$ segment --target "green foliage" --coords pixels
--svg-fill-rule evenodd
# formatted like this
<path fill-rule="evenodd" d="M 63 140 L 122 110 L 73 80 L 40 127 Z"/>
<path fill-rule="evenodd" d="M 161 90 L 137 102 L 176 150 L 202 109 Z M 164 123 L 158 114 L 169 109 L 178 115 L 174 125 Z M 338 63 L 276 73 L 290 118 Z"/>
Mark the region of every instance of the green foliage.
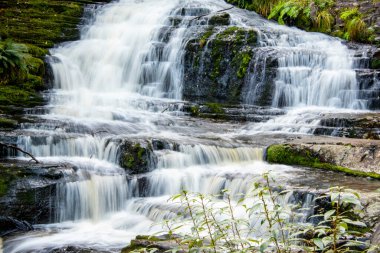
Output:
<path fill-rule="evenodd" d="M 26 58 L 28 57 L 27 53 L 27 49 L 25 45 L 14 43 L 8 40 L 4 42 L 0 42 L 0 85 L 4 85 L 4 84 L 21 82 L 25 80 L 28 73 L 28 69 L 26 63 Z"/>
<path fill-rule="evenodd" d="M 333 16 L 330 12 L 326 10 L 321 10 L 323 11 L 319 11 L 316 16 L 313 20 L 313 26 L 316 31 L 327 33 L 331 32 L 334 22 L 335 21 Z"/>
<path fill-rule="evenodd" d="M 335 6 L 335 0 L 249 0 L 225 0 L 228 2 L 243 8 L 255 11 L 265 17 L 276 20 L 281 24 L 296 26 L 302 29 L 309 31 L 321 32 L 334 35 L 349 40 L 370 43 L 374 37 L 374 31 L 367 26 L 363 19 L 363 14 L 360 13 L 357 8 L 352 8 L 345 10 L 340 13 L 336 13 Z M 344 22 L 344 26 L 343 31 L 335 26 L 336 20 L 339 16 Z M 378 0 L 373 0 L 374 5 Z"/>
<path fill-rule="evenodd" d="M 285 204 L 287 200 L 294 192 L 279 189 L 275 190 L 272 184 L 276 182 L 267 174 L 263 174 L 263 178 L 253 183 L 252 187 L 244 194 L 232 193 L 228 190 L 223 190 L 220 195 L 213 196 L 196 193 L 190 193 L 185 190 L 169 199 L 178 206 L 180 211 L 175 218 L 163 222 L 164 233 L 176 245 L 169 252 L 202 252 L 207 253 L 212 252 L 216 253 L 227 252 L 274 252 L 279 253 L 302 252 L 330 252 L 335 253 L 350 252 L 360 246 L 361 252 L 367 252 L 370 246 L 367 242 L 362 241 L 363 235 L 359 228 L 367 228 L 366 224 L 360 221 L 360 215 L 363 209 L 359 194 L 351 190 L 338 187 L 333 187 L 326 193 L 316 198 L 316 203 L 321 203 L 321 206 L 313 207 L 309 210 L 320 210 L 310 216 L 316 222 L 312 223 L 308 222 L 304 223 L 299 222 L 299 218 L 304 216 L 305 211 L 300 204 Z M 131 252 L 145 252 L 143 247 L 135 247 Z M 145 237 L 149 243 L 149 237 Z"/>
<path fill-rule="evenodd" d="M 362 13 L 357 9 L 359 8 L 351 8 L 344 11 L 340 14 L 340 18 L 344 21 L 345 24 L 344 29 L 344 33 L 343 35 L 344 39 L 349 40 L 365 42 L 366 41 L 371 37 L 372 31 L 368 29 L 366 24 L 365 23 L 362 18 Z"/>
<path fill-rule="evenodd" d="M 287 1 L 281 1 L 276 4 L 271 11 L 267 19 L 277 19 L 278 23 L 284 25 L 284 24 L 293 25 L 304 25 L 307 27 L 309 27 L 311 11 L 308 0 L 289 0 Z"/>

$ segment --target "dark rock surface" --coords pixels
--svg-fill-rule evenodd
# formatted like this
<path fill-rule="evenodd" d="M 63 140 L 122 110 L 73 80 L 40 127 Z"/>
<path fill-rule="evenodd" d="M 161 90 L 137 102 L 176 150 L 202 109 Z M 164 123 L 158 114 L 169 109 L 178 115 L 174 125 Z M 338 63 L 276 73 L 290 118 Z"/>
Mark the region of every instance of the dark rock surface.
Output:
<path fill-rule="evenodd" d="M 19 231 L 29 231 L 33 230 L 33 229 L 32 225 L 25 221 L 21 221 L 13 218 L 11 217 L 0 216 L 0 237 L 4 236 L 11 233 Z"/>
<path fill-rule="evenodd" d="M 22 162 L 2 162 L 0 169 L 1 177 L 0 184 L 1 188 L 0 203 L 0 216 L 6 216 L 21 220 L 24 220 L 32 224 L 47 223 L 53 221 L 55 213 L 54 199 L 56 194 L 56 187 L 58 183 L 62 182 L 65 174 L 73 173 L 74 169 L 68 165 L 63 164 L 59 165 L 51 164 L 37 164 Z"/>

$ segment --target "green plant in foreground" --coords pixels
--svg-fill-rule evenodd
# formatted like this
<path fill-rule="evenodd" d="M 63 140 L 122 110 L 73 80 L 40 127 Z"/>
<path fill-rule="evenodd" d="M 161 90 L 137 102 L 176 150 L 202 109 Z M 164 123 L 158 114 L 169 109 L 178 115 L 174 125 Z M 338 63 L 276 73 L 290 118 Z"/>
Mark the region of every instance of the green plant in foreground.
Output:
<path fill-rule="evenodd" d="M 292 191 L 282 190 L 273 187 L 274 180 L 268 174 L 264 174 L 263 179 L 255 183 L 251 189 L 244 194 L 238 194 L 225 190 L 219 195 L 213 196 L 196 193 L 183 192 L 172 197 L 170 201 L 179 205 L 179 212 L 176 218 L 164 221 L 164 231 L 177 246 L 167 252 L 202 252 L 206 253 L 233 252 L 274 252 L 279 253 L 302 252 L 324 252 L 328 253 L 355 252 L 367 252 L 369 247 L 368 243 L 360 240 L 363 236 L 363 229 L 367 226 L 359 220 L 362 209 L 359 195 L 354 191 L 338 187 L 333 187 L 326 193 L 315 198 L 316 203 L 324 203 L 318 207 L 320 211 L 310 217 L 314 222 L 305 222 L 300 219 L 306 211 L 316 210 L 314 207 L 306 210 L 300 207 L 299 203 L 289 204 L 288 198 L 294 195 Z M 139 248 L 131 252 L 154 252 Z"/>

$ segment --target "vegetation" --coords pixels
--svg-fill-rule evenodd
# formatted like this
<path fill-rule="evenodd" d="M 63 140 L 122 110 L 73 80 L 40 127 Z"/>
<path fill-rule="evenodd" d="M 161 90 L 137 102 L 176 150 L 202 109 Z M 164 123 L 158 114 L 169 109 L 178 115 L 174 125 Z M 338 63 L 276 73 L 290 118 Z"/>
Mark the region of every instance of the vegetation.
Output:
<path fill-rule="evenodd" d="M 255 11 L 265 17 L 278 21 L 278 23 L 292 26 L 296 26 L 307 31 L 321 32 L 340 37 L 347 40 L 370 43 L 374 40 L 374 34 L 373 30 L 368 28 L 367 24 L 363 20 L 363 14 L 356 8 L 337 11 L 335 9 L 335 0 L 272 0 L 268 1 L 260 0 L 225 0 L 228 2 L 236 5 L 240 7 Z M 343 29 L 337 27 L 339 18 L 344 24 Z"/>
<path fill-rule="evenodd" d="M 290 165 L 297 165 L 309 167 L 334 171 L 341 172 L 345 173 L 349 175 L 364 177 L 369 177 L 377 179 L 380 179 L 380 175 L 376 173 L 356 171 L 351 169 L 336 165 L 324 162 L 316 155 L 312 154 L 310 150 L 306 149 L 300 150 L 293 149 L 290 145 L 282 144 L 270 146 L 267 151 L 267 161 L 271 163 L 276 163 Z"/>
<path fill-rule="evenodd" d="M 340 18 L 345 22 L 343 37 L 347 40 L 352 40 L 356 41 L 365 42 L 370 38 L 372 34 L 371 30 L 367 29 L 367 27 L 365 23 L 362 18 L 362 13 L 359 12 L 358 8 L 352 8 L 344 11 L 340 14 Z"/>
<path fill-rule="evenodd" d="M 146 239 L 152 242 L 171 239 L 174 248 L 164 252 L 274 252 L 279 253 L 302 252 L 330 252 L 334 253 L 347 252 L 366 252 L 378 248 L 378 244 L 371 247 L 366 240 L 362 230 L 368 226 L 359 220 L 363 208 L 360 202 L 360 195 L 354 191 L 338 187 L 331 188 L 326 194 L 315 197 L 315 202 L 320 206 L 301 208 L 301 203 L 285 204 L 293 192 L 279 189 L 274 190 L 272 186 L 274 180 L 270 178 L 268 174 L 264 174 L 263 179 L 255 183 L 251 189 L 245 194 L 233 194 L 225 189 L 220 195 L 212 196 L 184 191 L 180 194 L 173 196 L 170 200 L 179 205 L 182 212 L 177 214 L 177 218 L 164 221 L 163 226 L 167 237 L 141 237 L 136 239 Z M 135 242 L 121 252 L 154 252 L 158 249 L 151 245 L 147 247 L 142 246 Z M 306 220 L 301 219 L 308 213 Z"/>
<path fill-rule="evenodd" d="M 2 1 L 0 5 L 0 114 L 8 114 L 12 115 L 22 113 L 24 108 L 30 107 L 42 104 L 43 100 L 38 92 L 46 88 L 44 87 L 45 68 L 44 58 L 48 53 L 48 48 L 59 42 L 76 39 L 79 37 L 78 25 L 81 19 L 84 4 L 95 2 L 91 0 L 68 1 L 54 0 L 47 1 L 43 0 L 20 0 L 16 1 Z M 0 118 L 3 122 L 8 118 Z"/>

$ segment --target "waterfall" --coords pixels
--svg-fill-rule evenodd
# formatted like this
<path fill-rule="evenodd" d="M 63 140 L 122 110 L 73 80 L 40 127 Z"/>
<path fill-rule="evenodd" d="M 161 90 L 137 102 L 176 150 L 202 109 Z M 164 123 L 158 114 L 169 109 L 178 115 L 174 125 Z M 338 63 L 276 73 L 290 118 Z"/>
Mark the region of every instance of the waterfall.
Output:
<path fill-rule="evenodd" d="M 303 106 L 324 106 L 332 108 L 361 109 L 366 108 L 366 103 L 358 98 L 358 90 L 351 52 L 339 40 L 318 34 L 310 34 L 294 29 L 281 27 L 254 15 L 250 24 L 246 17 L 248 12 L 236 9 L 230 10 L 233 26 L 254 26 L 260 33 L 258 56 L 250 63 L 257 65 L 255 69 L 264 69 L 251 75 L 247 84 L 250 91 L 245 99 L 246 103 L 255 104 L 255 93 L 264 82 L 265 64 L 267 55 L 278 59 L 273 102 L 273 107 L 293 107 L 297 109 L 266 123 L 253 125 L 241 130 L 240 125 L 232 122 L 217 122 L 187 117 L 177 109 L 182 105 L 183 67 L 184 47 L 204 20 L 193 20 L 198 16 L 230 7 L 221 0 L 120 0 L 95 9 L 89 9 L 93 14 L 81 31 L 81 39 L 75 42 L 65 43 L 51 50 L 51 64 L 54 76 L 54 89 L 47 94 L 50 104 L 40 111 L 36 121 L 24 123 L 17 136 L 17 145 L 47 164 L 67 164 L 72 173 L 65 174 L 58 184 L 54 198 L 55 219 L 52 224 L 39 224 L 33 233 L 17 236 L 5 242 L 5 252 L 46 251 L 66 246 L 92 247 L 101 250 L 118 251 L 138 234 L 151 234 L 162 230 L 156 223 L 174 217 L 179 207 L 167 201 L 170 196 L 184 190 L 212 194 L 218 194 L 227 187 L 232 194 L 246 193 L 255 181 L 268 171 L 274 171 L 278 184 L 287 184 L 291 178 L 301 179 L 304 169 L 265 163 L 263 159 L 265 149 L 261 146 L 252 146 L 255 137 L 250 136 L 252 132 L 281 131 L 310 133 L 310 126 L 317 124 L 319 108 L 304 115 Z M 145 142 L 157 161 L 154 168 L 145 173 L 133 175 L 119 165 L 120 146 L 125 141 Z M 313 205 L 313 195 L 301 200 L 305 211 Z M 162 139 L 170 143 L 159 148 L 151 144 L 156 139 Z M 247 138 L 234 138 L 243 132 Z M 283 202 L 290 202 L 295 200 L 288 196 Z M 137 153 L 136 157 L 132 156 L 131 163 L 142 154 Z"/>

